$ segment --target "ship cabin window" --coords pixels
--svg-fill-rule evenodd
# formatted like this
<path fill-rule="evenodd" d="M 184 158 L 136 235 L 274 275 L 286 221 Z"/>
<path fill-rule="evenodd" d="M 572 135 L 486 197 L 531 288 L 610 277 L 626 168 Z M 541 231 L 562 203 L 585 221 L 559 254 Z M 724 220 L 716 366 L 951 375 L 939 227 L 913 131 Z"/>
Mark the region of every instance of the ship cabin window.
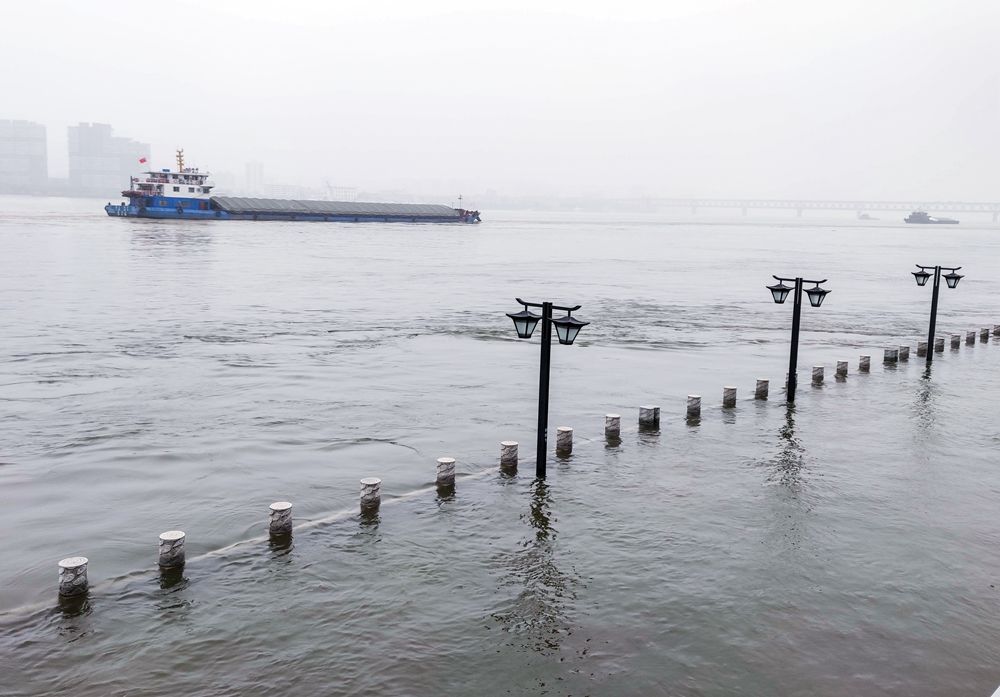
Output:
<path fill-rule="evenodd" d="M 188 191 L 189 193 L 193 193 L 195 191 L 194 187 L 188 187 Z"/>
<path fill-rule="evenodd" d="M 174 192 L 179 192 L 179 188 L 178 186 L 174 186 L 173 189 Z"/>

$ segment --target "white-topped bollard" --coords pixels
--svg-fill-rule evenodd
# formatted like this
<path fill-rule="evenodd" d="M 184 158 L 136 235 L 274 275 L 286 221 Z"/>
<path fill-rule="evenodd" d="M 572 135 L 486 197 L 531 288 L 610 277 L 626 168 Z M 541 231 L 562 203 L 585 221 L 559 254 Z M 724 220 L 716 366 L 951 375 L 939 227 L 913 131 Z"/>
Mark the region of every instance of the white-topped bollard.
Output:
<path fill-rule="evenodd" d="M 518 442 L 514 441 L 500 441 L 501 448 L 500 453 L 500 467 L 503 469 L 516 469 L 518 464 Z"/>
<path fill-rule="evenodd" d="M 564 426 L 556 428 L 556 453 L 559 455 L 568 455 L 572 453 L 573 445 L 573 428 Z"/>
<path fill-rule="evenodd" d="M 837 361 L 836 366 L 836 376 L 842 378 L 846 377 L 848 374 L 848 361 Z"/>
<path fill-rule="evenodd" d="M 884 351 L 884 363 L 889 364 L 895 364 L 898 360 L 898 349 L 894 348 L 885 348 Z"/>
<path fill-rule="evenodd" d="M 723 389 L 723 399 L 722 403 L 724 408 L 732 408 L 736 406 L 737 396 L 737 387 L 733 386 L 725 386 Z"/>
<path fill-rule="evenodd" d="M 813 366 L 812 371 L 812 384 L 817 385 L 821 385 L 824 381 L 824 366 Z"/>
<path fill-rule="evenodd" d="M 273 536 L 279 536 L 290 535 L 293 529 L 292 508 L 292 503 L 285 501 L 278 501 L 269 505 L 269 517 L 268 526 L 269 534 Z"/>
<path fill-rule="evenodd" d="M 951 348 L 959 348 L 961 343 L 961 336 L 957 334 L 950 336 L 950 344 Z"/>
<path fill-rule="evenodd" d="M 918 341 L 917 346 L 917 354 L 920 358 L 927 355 L 928 343 L 923 341 Z"/>
<path fill-rule="evenodd" d="M 455 459 L 450 457 L 442 457 L 437 459 L 436 472 L 436 484 L 440 487 L 445 487 L 454 485 L 455 481 Z"/>
<path fill-rule="evenodd" d="M 990 330 L 987 328 L 982 328 L 980 332 L 980 343 L 988 343 L 990 334 Z"/>
<path fill-rule="evenodd" d="M 910 346 L 898 346 L 898 360 L 902 362 L 904 361 L 908 361 L 910 350 Z"/>
<path fill-rule="evenodd" d="M 768 400 L 769 383 L 769 379 L 760 379 L 756 379 L 755 392 L 755 399 L 760 400 Z"/>
<path fill-rule="evenodd" d="M 80 556 L 66 558 L 59 561 L 59 595 L 65 597 L 74 597 L 86 594 L 88 589 L 87 567 L 89 559 L 85 557 Z"/>
<path fill-rule="evenodd" d="M 658 426 L 660 418 L 660 406 L 640 406 L 639 411 L 639 426 L 641 427 L 650 428 Z"/>
<path fill-rule="evenodd" d="M 701 396 L 697 395 L 687 395 L 687 401 L 686 414 L 688 418 L 696 418 L 700 417 L 701 411 Z"/>
<path fill-rule="evenodd" d="M 380 507 L 380 489 L 382 480 L 374 477 L 360 479 L 361 490 L 360 491 L 360 504 L 362 512 L 374 511 Z"/>
<path fill-rule="evenodd" d="M 870 368 L 871 356 L 869 355 L 861 355 L 859 359 L 859 372 L 869 372 Z"/>
<path fill-rule="evenodd" d="M 160 568 L 167 569 L 176 569 L 184 566 L 185 562 L 185 544 L 186 536 L 184 532 L 179 530 L 170 530 L 159 535 L 159 541 L 158 564 Z"/>
<path fill-rule="evenodd" d="M 620 424 L 621 418 L 619 414 L 607 414 L 605 417 L 605 436 L 609 439 L 620 439 Z"/>
<path fill-rule="evenodd" d="M 944 351 L 944 345 L 945 341 L 943 337 L 935 337 L 934 344 L 934 352 L 940 353 Z"/>
<path fill-rule="evenodd" d="M 968 345 L 974 345 L 976 342 L 976 333 L 974 330 L 966 332 L 966 338 L 965 343 Z"/>

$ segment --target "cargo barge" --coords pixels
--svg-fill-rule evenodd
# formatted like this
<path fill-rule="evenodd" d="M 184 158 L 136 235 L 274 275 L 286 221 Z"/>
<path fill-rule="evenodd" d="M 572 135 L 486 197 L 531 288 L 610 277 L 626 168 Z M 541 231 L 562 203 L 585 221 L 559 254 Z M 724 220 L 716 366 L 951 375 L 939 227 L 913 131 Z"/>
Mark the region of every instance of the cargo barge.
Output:
<path fill-rule="evenodd" d="M 121 192 L 127 200 L 119 204 L 107 203 L 105 210 L 108 216 L 165 219 L 342 222 L 480 223 L 480 211 L 453 208 L 446 205 L 275 199 L 217 196 L 211 194 L 213 185 L 207 181 L 210 173 L 184 166 L 183 150 L 177 150 L 177 171 L 166 169 L 145 172 L 143 176 L 131 178 L 129 189 Z"/>

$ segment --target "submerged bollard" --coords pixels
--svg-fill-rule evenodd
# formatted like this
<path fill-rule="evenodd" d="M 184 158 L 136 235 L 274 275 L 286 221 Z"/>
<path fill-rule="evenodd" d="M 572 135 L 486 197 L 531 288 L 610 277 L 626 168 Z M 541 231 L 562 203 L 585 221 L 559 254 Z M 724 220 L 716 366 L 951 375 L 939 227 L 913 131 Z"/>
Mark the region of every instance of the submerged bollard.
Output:
<path fill-rule="evenodd" d="M 621 418 L 619 414 L 607 414 L 605 417 L 605 436 L 609 439 L 620 439 L 620 424 Z"/>
<path fill-rule="evenodd" d="M 976 333 L 974 330 L 966 332 L 966 338 L 965 343 L 968 345 L 974 345 L 976 342 Z"/>
<path fill-rule="evenodd" d="M 695 418 L 700 417 L 701 411 L 701 396 L 695 395 L 687 395 L 687 406 L 686 413 L 688 418 Z"/>
<path fill-rule="evenodd" d="M 455 459 L 450 457 L 442 457 L 437 459 L 436 472 L 436 484 L 440 487 L 445 487 L 454 485 L 455 481 Z"/>
<path fill-rule="evenodd" d="M 886 348 L 884 351 L 884 363 L 889 364 L 895 364 L 898 360 L 898 349 L 890 348 Z"/>
<path fill-rule="evenodd" d="M 846 377 L 848 373 L 848 361 L 837 361 L 836 368 L 836 377 Z"/>
<path fill-rule="evenodd" d="M 769 379 L 760 379 L 756 379 L 755 392 L 755 399 L 760 400 L 768 400 L 769 383 Z"/>
<path fill-rule="evenodd" d="M 660 406 L 640 406 L 639 411 L 639 423 L 640 427 L 654 427 L 659 424 L 660 416 Z"/>
<path fill-rule="evenodd" d="M 898 360 L 902 362 L 903 361 L 908 361 L 910 350 L 910 346 L 898 346 Z"/>
<path fill-rule="evenodd" d="M 89 560 L 85 557 L 80 556 L 66 558 L 59 561 L 59 595 L 63 597 L 71 597 L 85 595 L 88 589 L 87 567 Z"/>
<path fill-rule="evenodd" d="M 940 353 L 944 351 L 944 337 L 935 337 L 934 344 L 934 352 Z"/>
<path fill-rule="evenodd" d="M 159 539 L 158 565 L 162 568 L 167 569 L 176 569 L 184 566 L 185 562 L 185 550 L 184 548 L 186 536 L 184 532 L 179 530 L 171 530 L 160 534 Z"/>
<path fill-rule="evenodd" d="M 950 344 L 952 348 L 959 348 L 961 343 L 961 336 L 956 334 L 957 335 L 951 335 L 950 340 Z"/>
<path fill-rule="evenodd" d="M 378 509 L 380 505 L 380 487 L 383 480 L 373 477 L 361 479 L 360 504 L 362 512 L 372 511 Z"/>
<path fill-rule="evenodd" d="M 737 396 L 737 387 L 733 386 L 725 386 L 723 389 L 723 408 L 732 408 L 736 406 Z"/>
<path fill-rule="evenodd" d="M 988 343 L 990 334 L 988 328 L 983 328 L 980 332 L 980 343 Z"/>
<path fill-rule="evenodd" d="M 500 455 L 500 467 L 503 469 L 516 469 L 518 464 L 518 442 L 514 441 L 500 441 L 501 448 Z"/>
<path fill-rule="evenodd" d="M 870 362 L 871 358 L 870 355 L 861 355 L 859 359 L 859 372 L 870 372 Z"/>
<path fill-rule="evenodd" d="M 812 384 L 817 385 L 821 385 L 824 381 L 824 366 L 813 366 L 812 371 Z"/>
<path fill-rule="evenodd" d="M 556 451 L 558 455 L 568 455 L 572 453 L 573 445 L 573 428 L 564 426 L 557 427 L 556 434 Z"/>
<path fill-rule="evenodd" d="M 278 536 L 291 535 L 293 526 L 292 511 L 292 503 L 285 501 L 278 501 L 269 505 L 269 516 L 268 527 L 270 536 Z"/>
<path fill-rule="evenodd" d="M 927 356 L 927 342 L 919 341 L 917 344 L 917 356 Z"/>

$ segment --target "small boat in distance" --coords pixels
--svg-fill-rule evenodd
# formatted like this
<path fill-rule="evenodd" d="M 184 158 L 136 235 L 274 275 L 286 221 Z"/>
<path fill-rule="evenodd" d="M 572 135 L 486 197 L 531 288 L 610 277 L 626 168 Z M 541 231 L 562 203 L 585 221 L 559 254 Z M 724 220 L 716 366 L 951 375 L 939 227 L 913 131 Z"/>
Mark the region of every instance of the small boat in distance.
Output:
<path fill-rule="evenodd" d="M 127 200 L 119 204 L 108 203 L 104 208 L 108 216 L 165 219 L 348 222 L 480 223 L 480 211 L 433 204 L 355 202 L 273 199 L 218 196 L 212 194 L 213 185 L 208 180 L 209 174 L 184 165 L 183 150 L 177 150 L 177 171 L 166 169 L 144 172 L 145 176 L 131 177 L 129 189 L 121 192 Z"/>
<path fill-rule="evenodd" d="M 933 217 L 923 211 L 913 211 L 910 215 L 904 218 L 904 222 L 912 224 L 958 224 L 959 220 L 941 217 Z"/>

